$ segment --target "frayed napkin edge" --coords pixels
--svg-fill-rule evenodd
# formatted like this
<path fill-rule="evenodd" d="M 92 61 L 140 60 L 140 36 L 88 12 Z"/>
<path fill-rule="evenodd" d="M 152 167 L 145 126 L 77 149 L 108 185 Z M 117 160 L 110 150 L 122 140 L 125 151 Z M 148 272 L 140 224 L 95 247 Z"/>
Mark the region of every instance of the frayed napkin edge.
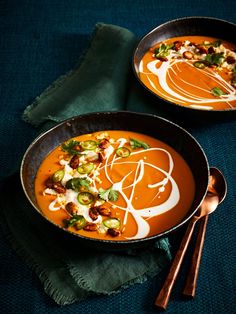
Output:
<path fill-rule="evenodd" d="M 26 251 L 17 241 L 13 236 L 11 232 L 6 226 L 7 223 L 3 213 L 1 218 L 0 221 L 0 226 L 6 239 L 11 246 L 14 251 L 26 264 L 29 268 L 31 270 L 36 274 L 40 281 L 46 294 L 55 301 L 56 304 L 60 305 L 64 305 L 71 304 L 77 301 L 81 301 L 82 299 L 71 297 L 73 298 L 68 298 L 57 289 L 54 287 L 47 274 L 40 266 Z M 84 299 L 86 298 L 85 296 Z"/>
<path fill-rule="evenodd" d="M 147 271 L 137 275 L 135 278 L 128 280 L 121 285 L 114 286 L 112 291 L 97 291 L 95 292 L 93 288 L 87 285 L 87 284 L 84 280 L 79 271 L 72 266 L 74 272 L 73 276 L 71 273 L 71 275 L 73 278 L 76 272 L 77 281 L 78 279 L 79 283 L 80 281 L 79 286 L 83 286 L 85 283 L 86 291 L 89 293 L 94 296 L 97 295 L 112 295 L 117 294 L 126 289 L 136 284 L 141 284 L 145 282 L 150 278 L 152 278 L 160 274 L 169 264 L 172 258 L 170 251 L 170 246 L 168 238 L 164 238 L 162 239 L 161 239 L 153 245 L 153 250 L 159 250 L 160 252 L 159 260 L 157 265 L 155 269 Z M 137 253 L 134 253 L 134 252 L 129 255 L 137 256 Z M 71 270 L 71 265 L 69 270 L 70 272 Z"/>
<path fill-rule="evenodd" d="M 47 274 L 37 263 L 34 259 L 27 254 L 23 247 L 20 248 L 20 246 L 11 234 L 11 232 L 6 230 L 6 229 L 1 222 L 0 225 L 2 228 L 5 236 L 7 240 L 11 243 L 12 247 L 19 257 L 20 256 L 30 269 L 35 272 L 43 286 L 45 292 L 56 304 L 60 306 L 64 306 L 72 304 L 76 302 L 80 302 L 87 299 L 89 297 L 97 296 L 102 295 L 115 295 L 126 289 L 127 289 L 136 284 L 141 284 L 145 282 L 150 278 L 157 276 L 164 269 L 161 269 L 157 272 L 156 270 L 150 271 L 148 273 L 140 275 L 140 276 L 129 281 L 109 292 L 95 292 L 91 290 L 86 291 L 84 290 L 85 294 L 80 297 L 72 297 L 70 298 L 66 296 L 54 287 Z M 164 253 L 162 256 L 163 260 L 163 265 L 160 261 L 161 266 L 164 267 L 164 258 L 166 258 L 165 254 L 169 258 L 167 252 L 162 249 Z"/>
<path fill-rule="evenodd" d="M 165 267 L 169 263 L 165 263 L 171 260 L 171 256 L 168 250 L 164 249 L 170 247 L 168 238 L 163 238 L 161 245 L 158 241 L 154 246 L 154 249 L 160 249 L 162 252 L 162 258 L 157 266 L 161 266 L 158 272 L 156 269 L 140 275 L 133 279 L 126 282 L 120 286 L 116 287 L 112 291 L 95 292 L 87 286 L 88 290 L 81 288 L 85 294 L 79 297 L 73 296 L 69 297 L 60 292 L 57 288 L 54 287 L 47 274 L 40 266 L 34 258 L 28 254 L 24 248 L 18 242 L 12 235 L 11 231 L 6 227 L 7 223 L 4 214 L 2 214 L 2 218 L 0 220 L 0 226 L 7 240 L 11 245 L 14 250 L 22 259 L 27 265 L 38 277 L 42 285 L 45 292 L 57 305 L 62 306 L 68 305 L 85 300 L 89 297 L 103 295 L 113 295 L 117 294 L 126 289 L 136 284 L 141 284 L 148 280 L 148 279 L 158 275 Z"/>

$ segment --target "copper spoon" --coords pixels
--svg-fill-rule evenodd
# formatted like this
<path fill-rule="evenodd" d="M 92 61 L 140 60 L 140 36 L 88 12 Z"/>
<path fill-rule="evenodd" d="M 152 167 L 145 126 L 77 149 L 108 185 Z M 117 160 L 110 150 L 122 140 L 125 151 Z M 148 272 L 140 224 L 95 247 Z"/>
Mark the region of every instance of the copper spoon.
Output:
<path fill-rule="evenodd" d="M 210 171 L 209 187 L 208 190 L 207 195 L 203 201 L 202 204 L 197 212 L 190 220 L 187 228 L 178 250 L 176 254 L 172 264 L 168 275 L 163 286 L 158 295 L 155 301 L 155 305 L 161 309 L 165 310 L 167 306 L 173 286 L 175 282 L 181 266 L 183 259 L 191 238 L 196 222 L 201 218 L 208 215 L 214 211 L 217 207 L 220 201 L 218 194 L 214 188 L 213 190 L 213 186 L 218 186 L 218 176 L 215 177 L 215 173 L 218 172 L 216 168 L 211 168 Z M 207 202 L 208 206 L 205 206 Z"/>
<path fill-rule="evenodd" d="M 200 265 L 200 263 L 205 236 L 208 219 L 208 214 L 201 219 L 192 259 L 190 268 L 188 273 L 187 278 L 183 292 L 183 295 L 193 298 L 195 296 L 197 279 Z M 213 201 L 214 195 L 218 195 L 218 203 L 220 204 L 225 198 L 227 191 L 227 185 L 223 175 L 217 168 L 210 168 L 210 172 L 212 179 L 210 179 L 210 183 L 208 188 L 208 192 L 203 202 L 202 206 L 216 206 L 219 204 L 211 205 Z"/>

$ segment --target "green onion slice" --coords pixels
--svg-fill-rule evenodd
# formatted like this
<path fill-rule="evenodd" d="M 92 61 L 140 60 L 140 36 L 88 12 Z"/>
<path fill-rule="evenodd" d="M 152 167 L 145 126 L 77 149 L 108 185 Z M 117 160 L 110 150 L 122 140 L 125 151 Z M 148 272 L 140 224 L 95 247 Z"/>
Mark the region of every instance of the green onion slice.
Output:
<path fill-rule="evenodd" d="M 127 158 L 130 154 L 131 153 L 129 149 L 126 147 L 119 147 L 116 151 L 116 155 L 123 158 Z"/>
<path fill-rule="evenodd" d="M 84 141 L 80 143 L 81 147 L 85 150 L 95 150 L 97 146 L 97 142 L 92 140 L 87 140 L 85 141 Z"/>
<path fill-rule="evenodd" d="M 79 203 L 83 205 L 87 205 L 91 204 L 94 200 L 94 196 L 91 193 L 87 192 L 82 192 L 78 194 L 77 198 Z"/>
<path fill-rule="evenodd" d="M 120 227 L 120 220 L 117 218 L 109 218 L 104 220 L 103 219 L 103 223 L 105 227 L 113 229 L 116 229 Z"/>
<path fill-rule="evenodd" d="M 81 215 L 78 215 L 77 214 L 73 215 L 70 219 L 66 219 L 64 220 L 64 224 L 66 228 L 76 226 L 77 229 L 79 227 L 86 224 L 86 222 L 85 218 Z M 78 222 L 78 226 L 77 224 Z"/>
<path fill-rule="evenodd" d="M 60 182 L 63 178 L 65 174 L 65 171 L 63 169 L 59 169 L 61 170 L 58 170 L 54 173 L 52 178 L 54 182 Z"/>
<path fill-rule="evenodd" d="M 196 68 L 203 69 L 207 66 L 206 65 L 203 61 L 197 61 L 193 63 L 193 64 Z"/>
<path fill-rule="evenodd" d="M 87 174 L 91 173 L 91 172 L 94 168 L 94 164 L 92 163 L 85 163 L 87 164 L 83 164 L 77 168 L 77 171 L 81 174 Z"/>
<path fill-rule="evenodd" d="M 84 228 L 86 224 L 86 220 L 82 215 L 78 215 L 78 218 L 75 224 L 76 229 L 79 230 L 83 229 Z"/>
<path fill-rule="evenodd" d="M 216 88 L 211 89 L 211 92 L 214 96 L 219 97 L 223 95 L 226 95 L 226 93 L 219 88 L 218 87 L 214 87 Z"/>

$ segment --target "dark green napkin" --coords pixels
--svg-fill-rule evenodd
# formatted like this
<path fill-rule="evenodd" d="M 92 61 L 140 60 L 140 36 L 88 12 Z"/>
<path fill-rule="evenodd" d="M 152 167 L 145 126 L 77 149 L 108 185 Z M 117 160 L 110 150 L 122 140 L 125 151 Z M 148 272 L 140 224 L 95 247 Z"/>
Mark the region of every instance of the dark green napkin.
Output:
<path fill-rule="evenodd" d="M 1 220 L 5 232 L 15 249 L 27 262 L 38 275 L 47 294 L 53 298 L 60 305 L 69 304 L 83 299 L 90 295 L 115 293 L 135 283 L 141 283 L 151 276 L 157 275 L 170 260 L 169 242 L 167 238 L 157 241 L 152 248 L 123 253 L 110 253 L 86 249 L 73 239 L 67 240 L 60 231 L 53 227 L 34 211 L 24 195 L 20 184 L 19 175 L 11 176 L 5 184 L 0 202 L 2 215 Z M 32 124 L 38 126 L 48 127 L 66 118 L 83 113 L 95 111 L 116 110 L 125 109 L 130 97 L 130 87 L 129 83 L 130 77 L 131 57 L 135 42 L 135 36 L 126 29 L 111 25 L 98 24 L 93 34 L 89 48 L 82 57 L 78 66 L 68 74 L 60 78 L 38 97 L 32 105 L 26 108 L 23 118 Z"/>
<path fill-rule="evenodd" d="M 57 122 L 75 115 L 91 112 L 100 111 L 111 111 L 124 109 L 129 90 L 131 60 L 131 56 L 136 42 L 135 36 L 129 31 L 123 28 L 112 25 L 97 24 L 92 36 L 89 48 L 82 57 L 75 69 L 58 79 L 37 98 L 24 112 L 24 119 L 34 125 L 38 125 L 49 120 Z"/>

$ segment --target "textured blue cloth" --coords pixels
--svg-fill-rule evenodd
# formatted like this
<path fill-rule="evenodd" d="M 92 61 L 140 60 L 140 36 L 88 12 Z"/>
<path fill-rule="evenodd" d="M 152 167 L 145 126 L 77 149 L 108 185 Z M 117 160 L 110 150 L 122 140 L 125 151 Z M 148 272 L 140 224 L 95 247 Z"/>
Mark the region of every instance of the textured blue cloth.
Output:
<path fill-rule="evenodd" d="M 185 1 L 133 1 L 129 0 L 123 1 L 69 1 L 1 0 L 0 5 L 0 17 L 1 37 L 0 41 L 1 85 L 1 119 L 0 138 L 1 148 L 0 161 L 2 178 L 15 171 L 25 150 L 38 131 L 25 123 L 21 119 L 22 112 L 28 104 L 58 77 L 73 68 L 86 47 L 95 24 L 99 22 L 115 24 L 128 28 L 138 36 L 142 36 L 153 27 L 173 18 L 195 15 L 218 17 L 236 23 L 236 3 L 230 0 L 205 2 L 197 0 L 193 2 Z M 189 252 L 173 292 L 167 313 L 235 313 L 236 303 L 235 297 L 236 251 L 235 247 L 236 191 L 235 185 L 236 179 L 236 118 L 218 119 L 209 123 L 208 119 L 184 121 L 181 116 L 170 113 L 170 119 L 184 125 L 198 140 L 206 152 L 210 165 L 219 167 L 225 175 L 228 183 L 228 194 L 226 200 L 209 219 L 207 233 L 198 281 L 196 298 L 192 301 L 186 301 L 181 298 L 181 291 L 183 286 L 185 273 L 191 251 Z M 154 299 L 161 286 L 154 278 L 141 285 L 134 286 L 117 295 L 105 297 L 99 297 L 61 308 L 57 306 L 44 294 L 37 278 L 12 249 L 1 233 L 0 235 L 0 304 L 2 313 L 72 313 L 76 312 L 95 313 L 102 311 L 106 313 L 157 313 L 153 306 Z M 130 101 L 130 110 L 134 110 L 159 113 L 158 104 L 148 103 L 144 109 Z M 181 234 L 181 230 L 172 237 L 173 251 L 177 248 Z"/>

